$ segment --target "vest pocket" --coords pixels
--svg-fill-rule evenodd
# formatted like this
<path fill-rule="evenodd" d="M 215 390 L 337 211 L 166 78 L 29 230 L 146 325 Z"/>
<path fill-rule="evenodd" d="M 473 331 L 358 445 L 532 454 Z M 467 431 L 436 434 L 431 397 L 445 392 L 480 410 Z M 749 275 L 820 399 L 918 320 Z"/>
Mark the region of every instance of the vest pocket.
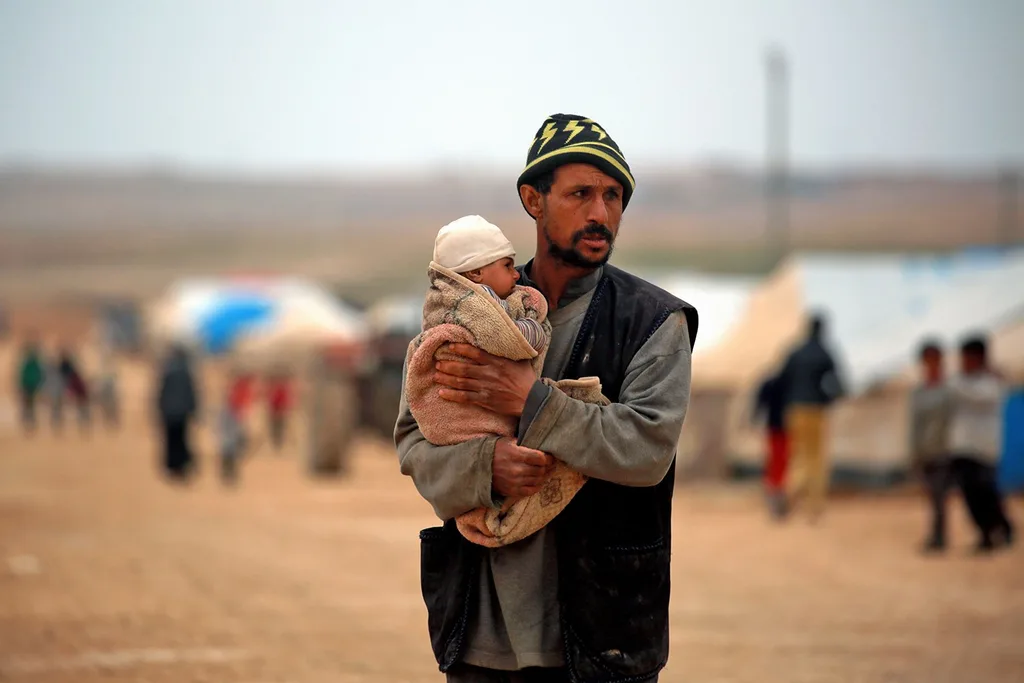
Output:
<path fill-rule="evenodd" d="M 653 675 L 665 665 L 668 653 L 668 608 L 670 588 L 670 550 L 663 541 L 643 546 L 590 549 L 573 557 L 559 558 L 565 572 L 560 588 L 563 606 L 563 624 L 568 660 L 581 678 L 588 680 L 616 680 Z"/>
<path fill-rule="evenodd" d="M 444 527 L 433 527 L 420 531 L 421 589 L 428 615 L 428 629 L 434 654 L 441 670 L 445 671 L 455 663 L 462 649 L 469 610 L 474 594 L 477 566 L 469 555 L 472 550 L 457 531 L 453 520 L 449 520 Z"/>

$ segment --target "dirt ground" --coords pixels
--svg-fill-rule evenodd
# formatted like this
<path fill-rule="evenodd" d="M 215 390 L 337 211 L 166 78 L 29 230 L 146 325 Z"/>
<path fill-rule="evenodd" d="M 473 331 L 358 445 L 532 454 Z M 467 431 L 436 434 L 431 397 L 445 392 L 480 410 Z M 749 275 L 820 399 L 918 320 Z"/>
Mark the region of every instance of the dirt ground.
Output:
<path fill-rule="evenodd" d="M 137 372 L 126 378 L 128 420 L 122 432 L 80 436 L 70 423 L 60 437 L 45 428 L 30 440 L 15 431 L 6 394 L 0 394 L 0 457 L 0 680 L 17 682 L 200 681 L 215 683 L 426 682 L 443 680 L 430 655 L 418 579 L 417 531 L 436 522 L 384 442 L 363 439 L 358 444 L 352 477 L 339 481 L 312 481 L 302 470 L 300 441 L 278 457 L 263 447 L 245 465 L 241 486 L 233 491 L 218 484 L 209 433 L 198 434 L 203 457 L 201 479 L 189 489 L 168 485 L 155 474 L 156 447 L 145 419 L 145 377 Z M 827 517 L 815 527 L 796 519 L 784 527 L 766 521 L 754 490 L 724 487 L 679 490 L 676 498 L 671 660 L 662 681 L 781 683 L 977 683 L 1024 680 L 1024 552 L 1021 545 L 995 557 L 970 557 L 972 538 L 960 505 L 954 505 L 953 548 L 945 558 L 921 558 L 914 551 L 925 526 L 924 506 L 917 499 L 898 496 L 835 500 Z M 7 392 L 9 359 L 0 354 L 2 391 Z M 1024 506 L 1016 501 L 1013 515 L 1024 523 Z"/>

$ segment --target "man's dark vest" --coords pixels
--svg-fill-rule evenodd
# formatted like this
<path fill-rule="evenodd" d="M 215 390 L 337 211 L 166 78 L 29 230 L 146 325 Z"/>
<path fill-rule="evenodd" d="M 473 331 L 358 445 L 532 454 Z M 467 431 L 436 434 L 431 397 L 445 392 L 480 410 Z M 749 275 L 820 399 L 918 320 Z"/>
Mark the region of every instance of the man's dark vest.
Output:
<path fill-rule="evenodd" d="M 675 462 L 661 482 L 654 487 L 627 487 L 592 478 L 554 521 L 558 554 L 559 602 L 566 663 L 573 682 L 634 683 L 654 677 L 667 662 L 671 535 L 671 515 Z M 605 396 L 617 402 L 626 370 L 635 354 L 675 310 L 685 312 L 692 349 L 698 326 L 697 309 L 662 290 L 617 268 L 606 265 L 570 354 L 564 377 L 599 376 Z M 446 671 L 461 658 L 468 624 L 476 615 L 478 574 L 484 549 L 464 540 L 451 519 L 442 526 L 421 531 L 421 587 L 428 611 L 428 624 L 433 650 L 442 671 Z"/>

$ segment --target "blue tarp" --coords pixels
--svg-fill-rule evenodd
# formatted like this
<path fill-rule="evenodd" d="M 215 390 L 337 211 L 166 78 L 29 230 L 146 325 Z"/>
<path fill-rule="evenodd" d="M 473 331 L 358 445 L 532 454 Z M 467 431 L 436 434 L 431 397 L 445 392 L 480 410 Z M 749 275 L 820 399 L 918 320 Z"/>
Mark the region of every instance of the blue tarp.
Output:
<path fill-rule="evenodd" d="M 1017 388 L 1009 397 L 1004 409 L 1004 428 L 1003 451 L 998 475 L 1000 487 L 1004 492 L 1024 491 L 1024 388 Z"/>
<path fill-rule="evenodd" d="M 201 316 L 198 327 L 200 337 L 206 351 L 215 354 L 228 351 L 239 336 L 259 326 L 270 322 L 274 314 L 274 303 L 265 297 L 255 294 L 235 293 L 220 299 Z"/>

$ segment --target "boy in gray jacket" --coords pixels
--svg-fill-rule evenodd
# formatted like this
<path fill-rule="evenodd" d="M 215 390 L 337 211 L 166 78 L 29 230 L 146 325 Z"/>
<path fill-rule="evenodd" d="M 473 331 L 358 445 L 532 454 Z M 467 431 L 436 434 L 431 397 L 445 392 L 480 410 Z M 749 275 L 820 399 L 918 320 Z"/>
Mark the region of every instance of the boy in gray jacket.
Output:
<path fill-rule="evenodd" d="M 930 535 L 924 545 L 923 552 L 942 552 L 946 543 L 946 502 L 949 491 L 954 482 L 950 461 L 948 438 L 952 408 L 950 392 L 944 377 L 942 349 L 936 341 L 926 341 L 920 346 L 919 359 L 922 376 L 921 382 L 913 391 L 910 398 L 910 450 L 913 469 L 923 478 L 932 510 Z"/>
<path fill-rule="evenodd" d="M 978 336 L 965 340 L 960 349 L 961 373 L 950 385 L 953 406 L 950 425 L 949 446 L 953 457 L 952 466 L 973 520 L 980 534 L 976 551 L 984 553 L 1012 544 L 1014 533 L 1013 525 L 1007 516 L 1001 493 L 998 488 L 996 473 L 1002 451 L 1003 417 L 1006 390 L 1002 378 L 989 364 L 986 338 Z"/>

